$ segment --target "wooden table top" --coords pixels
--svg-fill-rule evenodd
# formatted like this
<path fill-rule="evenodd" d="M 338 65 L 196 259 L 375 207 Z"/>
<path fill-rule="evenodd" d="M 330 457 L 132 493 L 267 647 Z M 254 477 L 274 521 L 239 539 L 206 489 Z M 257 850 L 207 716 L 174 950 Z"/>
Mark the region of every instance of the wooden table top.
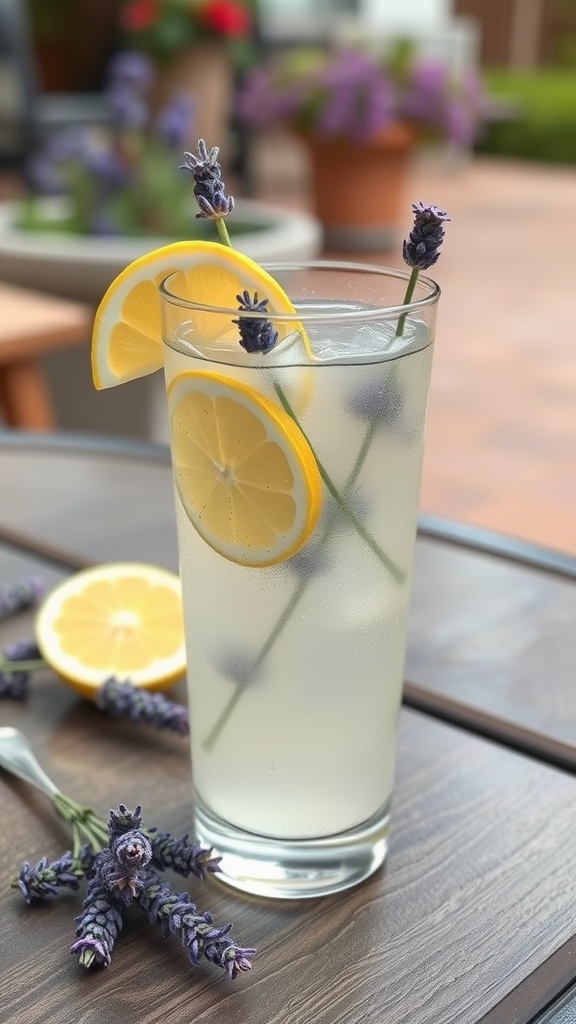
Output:
<path fill-rule="evenodd" d="M 0 831 L 1 1021 L 110 1024 L 201 1021 L 205 1024 L 381 1024 L 528 1024 L 576 979 L 576 847 L 572 840 L 576 818 L 576 699 L 571 692 L 575 656 L 570 634 L 576 591 L 572 561 L 450 525 L 423 519 L 418 540 L 407 669 L 406 706 L 402 709 L 390 852 L 385 868 L 355 890 L 320 900 L 276 902 L 239 895 L 213 881 L 196 885 L 181 879 L 176 883 L 220 921 L 233 920 L 236 941 L 259 948 L 252 972 L 229 984 L 216 968 L 191 969 L 175 939 L 163 940 L 138 914 L 128 914 L 109 969 L 85 973 L 68 953 L 80 904 L 77 893 L 41 908 L 27 908 L 8 884 L 21 862 L 62 852 L 68 839 L 43 795 L 0 772 L 3 827 Z M 176 569 L 176 545 L 169 462 L 165 451 L 141 445 L 0 434 L 0 580 L 40 571 L 49 584 L 90 561 L 141 559 Z M 106 717 L 47 673 L 35 675 L 27 702 L 1 701 L 0 723 L 17 726 L 29 737 L 42 764 L 64 792 L 106 814 L 111 805 L 143 803 L 146 822 L 180 833 L 190 828 L 190 765 L 187 741 Z M 31 614 L 0 624 L 0 646 L 33 630 Z M 185 700 L 183 683 L 173 693 Z"/>

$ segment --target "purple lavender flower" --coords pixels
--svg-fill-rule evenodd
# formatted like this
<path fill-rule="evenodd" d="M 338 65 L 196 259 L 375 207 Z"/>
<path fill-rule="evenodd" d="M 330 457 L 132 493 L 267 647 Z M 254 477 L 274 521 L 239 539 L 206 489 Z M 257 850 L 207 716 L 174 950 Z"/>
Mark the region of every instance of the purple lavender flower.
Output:
<path fill-rule="evenodd" d="M 71 946 L 70 953 L 79 954 L 79 963 L 86 968 L 96 964 L 106 967 L 110 965 L 112 948 L 123 924 L 120 906 L 104 885 L 97 874 L 89 881 L 81 915 L 76 918 L 76 929 L 77 941 Z"/>
<path fill-rule="evenodd" d="M 197 141 L 197 153 L 184 152 L 184 162 L 180 169 L 185 169 L 191 171 L 194 181 L 194 194 L 200 210 L 196 217 L 206 219 L 222 218 L 227 216 L 234 210 L 234 198 L 225 196 L 225 186 L 221 176 L 221 168 L 217 159 L 219 151 L 218 147 L 213 147 L 209 152 L 203 139 Z"/>
<path fill-rule="evenodd" d="M 125 51 L 115 55 L 110 62 L 107 69 L 107 76 L 109 83 L 122 82 L 128 84 L 139 91 L 145 93 L 149 90 L 154 79 L 154 65 L 150 59 L 140 52 L 134 51 Z"/>
<path fill-rule="evenodd" d="M 45 591 L 45 582 L 38 577 L 33 576 L 20 579 L 16 581 L 0 585 L 0 622 L 22 611 L 35 607 Z"/>
<path fill-rule="evenodd" d="M 152 923 L 159 925 L 163 935 L 171 934 L 177 936 L 187 952 L 192 965 L 198 965 L 202 956 L 225 970 L 228 977 L 234 979 L 239 972 L 251 969 L 250 958 L 256 953 L 255 949 L 238 947 L 228 936 L 231 926 L 214 927 L 212 915 L 207 912 L 200 914 L 187 893 L 175 893 L 169 884 L 154 872 L 150 870 L 139 901 Z"/>
<path fill-rule="evenodd" d="M 170 147 L 179 148 L 185 144 L 187 135 L 190 129 L 190 121 L 193 108 L 193 104 L 187 94 L 175 95 L 163 108 L 159 113 L 155 125 L 155 129 L 159 137 Z"/>
<path fill-rule="evenodd" d="M 381 68 L 369 55 L 353 51 L 341 51 L 338 61 L 322 67 L 311 76 L 311 81 L 316 76 L 322 101 L 313 123 L 320 134 L 331 137 L 349 136 L 361 142 L 386 128 L 392 121 L 394 116 L 393 93 L 390 83 L 382 74 Z"/>
<path fill-rule="evenodd" d="M 234 324 L 238 325 L 240 334 L 240 343 L 245 350 L 250 353 L 267 353 L 273 348 L 278 338 L 278 334 L 275 330 L 270 320 L 262 318 L 241 317 L 232 321 Z M 246 289 L 242 294 L 236 296 L 240 311 L 261 313 L 266 312 L 269 299 L 259 300 L 256 291 L 252 300 Z"/>
<path fill-rule="evenodd" d="M 79 889 L 79 878 L 75 868 L 74 858 L 70 851 L 66 851 L 59 859 L 49 862 L 45 856 L 33 867 L 28 861 L 23 863 L 16 883 L 28 905 L 36 900 L 42 900 L 49 896 L 57 896 L 60 888 L 69 888 L 75 890 Z"/>
<path fill-rule="evenodd" d="M 137 830 L 131 830 L 111 839 L 109 846 L 96 857 L 92 869 L 94 874 L 106 889 L 121 905 L 129 905 L 143 890 L 142 871 L 152 858 L 152 847 L 147 835 Z"/>
<path fill-rule="evenodd" d="M 161 870 L 170 870 L 187 878 L 191 873 L 203 881 L 208 873 L 215 873 L 219 871 L 220 857 L 211 857 L 212 849 L 204 848 L 189 841 L 188 835 L 174 837 L 168 832 L 157 833 L 151 829 L 152 859 L 152 866 Z"/>
<path fill-rule="evenodd" d="M 107 102 L 114 127 L 118 130 L 124 130 L 128 129 L 137 130 L 144 128 L 148 120 L 148 109 L 145 99 L 128 83 L 120 81 L 111 84 L 106 91 Z"/>
<path fill-rule="evenodd" d="M 140 830 L 142 823 L 142 809 L 141 805 L 137 805 L 133 811 L 129 810 L 124 804 L 120 804 L 117 809 L 111 809 L 109 813 L 109 819 L 108 826 L 110 837 L 112 840 L 121 835 L 134 830 Z"/>
<path fill-rule="evenodd" d="M 22 700 L 28 696 L 29 676 L 29 670 L 22 671 L 12 668 L 4 672 L 0 661 L 0 697 L 5 697 Z M 25 638 L 6 645 L 2 650 L 2 658 L 9 662 L 36 660 L 42 658 L 34 638 Z"/>
<path fill-rule="evenodd" d="M 420 202 L 411 205 L 414 213 L 414 225 L 408 239 L 403 242 L 402 256 L 405 262 L 412 268 L 427 269 L 437 262 L 439 256 L 439 249 L 443 241 L 445 233 L 442 224 L 450 219 L 447 215 L 436 206 L 432 205 L 427 206 Z"/>
<path fill-rule="evenodd" d="M 112 677 L 101 686 L 96 697 L 96 704 L 100 709 L 109 713 L 114 717 L 124 717 L 137 724 L 150 725 L 158 729 L 170 729 L 182 735 L 189 734 L 189 720 L 187 708 L 158 693 L 151 693 L 134 686 L 128 681 L 121 682 Z"/>
<path fill-rule="evenodd" d="M 115 149 L 98 146 L 90 149 L 84 156 L 84 165 L 91 175 L 103 186 L 107 189 L 117 189 L 126 184 L 132 176 L 132 170 Z"/>
<path fill-rule="evenodd" d="M 361 419 L 369 420 L 376 419 L 378 423 L 388 425 L 394 422 L 401 416 L 405 402 L 405 396 L 398 383 L 394 372 L 378 380 L 371 380 L 352 392 L 348 400 L 348 406 L 353 414 Z"/>

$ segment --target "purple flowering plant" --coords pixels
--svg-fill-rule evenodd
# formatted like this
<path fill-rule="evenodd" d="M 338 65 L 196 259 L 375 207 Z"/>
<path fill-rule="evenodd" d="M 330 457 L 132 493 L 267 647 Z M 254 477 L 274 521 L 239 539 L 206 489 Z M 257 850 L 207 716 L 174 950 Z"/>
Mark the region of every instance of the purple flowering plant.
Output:
<path fill-rule="evenodd" d="M 86 235 L 170 236 L 176 239 L 190 237 L 194 221 L 189 202 L 189 191 L 176 167 L 176 156 L 186 144 L 192 112 L 191 99 L 185 94 L 175 94 L 164 107 L 156 111 L 153 104 L 154 66 L 146 54 L 123 51 L 114 57 L 108 68 L 105 95 L 108 112 L 108 126 L 97 134 L 78 127 L 51 135 L 31 159 L 27 170 L 28 192 L 22 202 L 18 226 L 32 230 L 53 230 Z M 56 203 L 47 211 L 44 203 L 37 201 L 50 196 L 64 198 L 61 207 Z"/>
<path fill-rule="evenodd" d="M 361 145 L 399 122 L 412 126 L 418 137 L 443 140 L 462 146 L 469 146 L 475 139 L 488 111 L 488 99 L 480 79 L 471 68 L 460 74 L 455 74 L 446 63 L 420 55 L 410 41 L 401 41 L 379 56 L 359 46 L 342 46 L 334 49 L 302 48 L 279 54 L 254 67 L 246 77 L 237 97 L 237 115 L 240 122 L 251 129 L 262 129 L 285 122 L 303 133 L 331 139 L 344 139 Z"/>

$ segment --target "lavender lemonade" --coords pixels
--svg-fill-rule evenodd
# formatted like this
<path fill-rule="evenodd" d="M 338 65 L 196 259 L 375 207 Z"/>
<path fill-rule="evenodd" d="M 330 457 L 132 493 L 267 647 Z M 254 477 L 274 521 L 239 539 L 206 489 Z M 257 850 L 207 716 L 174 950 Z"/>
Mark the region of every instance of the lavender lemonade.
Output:
<path fill-rule="evenodd" d="M 270 270 L 292 301 L 293 314 L 267 318 L 281 339 L 270 352 L 247 352 L 237 344 L 237 312 L 212 312 L 209 332 L 202 335 L 202 313 L 178 299 L 178 281 L 170 278 L 164 286 L 165 362 L 187 645 L 197 836 L 222 855 L 223 878 L 242 889 L 277 896 L 317 895 L 356 883 L 384 858 L 395 762 L 397 717 L 400 703 L 437 288 L 429 279 L 419 278 L 410 309 L 401 305 L 409 275 L 370 267 L 318 265 Z M 294 546 L 281 551 L 271 539 L 271 558 L 256 566 L 241 557 L 244 520 L 224 495 L 216 516 L 224 543 L 215 540 L 199 506 L 209 510 L 212 492 L 233 474 L 242 488 L 243 462 L 235 460 L 234 447 L 254 425 L 236 417 L 234 402 L 247 398 L 292 419 L 312 454 L 317 513 Z M 249 457 L 251 479 L 261 454 L 263 479 L 266 475 L 267 441 L 264 437 Z M 212 390 L 207 404 L 194 397 L 206 378 Z M 261 515 L 246 492 L 246 517 Z M 309 492 L 295 490 L 290 501 L 310 502 Z M 367 301 L 370 294 L 386 296 L 386 307 Z M 204 487 L 205 459 L 211 459 L 210 484 Z"/>

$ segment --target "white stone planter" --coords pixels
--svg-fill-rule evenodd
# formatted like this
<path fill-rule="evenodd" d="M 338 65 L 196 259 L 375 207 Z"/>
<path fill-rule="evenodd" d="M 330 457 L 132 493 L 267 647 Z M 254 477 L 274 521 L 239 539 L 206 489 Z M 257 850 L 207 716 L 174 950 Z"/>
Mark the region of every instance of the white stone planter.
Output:
<path fill-rule="evenodd" d="M 134 259 L 168 241 L 162 238 L 92 237 L 73 236 L 65 233 L 24 231 L 16 227 L 17 203 L 0 203 L 0 278 L 6 282 L 91 304 L 95 306 L 118 273 Z M 235 212 L 239 221 L 254 223 L 254 231 L 239 234 L 234 241 L 237 248 L 259 263 L 286 260 L 312 259 L 318 255 L 321 243 L 321 229 L 317 220 L 309 214 L 287 210 L 253 200 L 243 199 L 237 201 Z M 56 214 L 61 205 L 58 200 L 45 200 L 45 211 Z"/>
<path fill-rule="evenodd" d="M 24 231 L 15 227 L 17 204 L 0 202 L 0 279 L 12 284 L 87 303 L 96 307 L 108 286 L 121 270 L 137 257 L 167 242 L 164 238 L 105 238 L 72 236 L 62 233 Z M 43 363 L 53 395 L 58 425 L 63 430 L 102 433 L 167 442 L 167 430 L 163 374 L 158 373 L 103 392 L 95 392 L 91 380 L 88 338 L 86 348 L 75 348 L 48 355 Z M 238 248 L 259 263 L 313 259 L 319 254 L 322 228 L 312 216 L 249 200 L 238 200 L 235 212 L 239 222 L 255 224 L 252 232 L 238 234 L 234 240 Z M 59 200 L 45 200 L 45 212 L 58 214 Z"/>

